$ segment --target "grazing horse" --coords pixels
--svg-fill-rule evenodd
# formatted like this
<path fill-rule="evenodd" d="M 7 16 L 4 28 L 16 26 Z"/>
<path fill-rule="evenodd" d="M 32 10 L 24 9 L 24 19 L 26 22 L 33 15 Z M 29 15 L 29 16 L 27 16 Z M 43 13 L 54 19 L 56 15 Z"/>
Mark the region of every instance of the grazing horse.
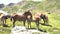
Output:
<path fill-rule="evenodd" d="M 40 16 L 42 20 L 43 18 L 44 24 L 48 24 L 48 18 L 45 14 L 41 14 Z"/>
<path fill-rule="evenodd" d="M 36 15 L 40 16 L 41 20 L 42 18 L 44 22 L 44 24 L 48 24 L 48 16 L 47 16 L 44 14 L 37 12 Z"/>
<path fill-rule="evenodd" d="M 13 14 L 11 18 L 11 22 L 13 18 L 13 28 L 15 26 L 15 22 L 18 21 L 23 21 L 23 25 L 25 26 L 25 23 L 29 15 L 30 17 L 31 15 L 30 19 L 31 17 L 32 19 L 32 15 L 28 9 L 28 11 L 21 15 L 19 15 L 16 13 Z"/>
<path fill-rule="evenodd" d="M 8 26 L 6 24 L 6 20 L 12 16 L 10 15 L 7 14 L 7 15 L 3 13 L 0 13 L 0 18 L 3 23 L 3 26 Z"/>
<path fill-rule="evenodd" d="M 35 14 L 33 17 L 33 19 L 28 18 L 27 22 L 28 20 L 28 29 L 30 27 L 31 29 L 31 22 L 35 22 L 37 29 L 39 29 L 39 20 L 41 19 L 40 16 Z"/>

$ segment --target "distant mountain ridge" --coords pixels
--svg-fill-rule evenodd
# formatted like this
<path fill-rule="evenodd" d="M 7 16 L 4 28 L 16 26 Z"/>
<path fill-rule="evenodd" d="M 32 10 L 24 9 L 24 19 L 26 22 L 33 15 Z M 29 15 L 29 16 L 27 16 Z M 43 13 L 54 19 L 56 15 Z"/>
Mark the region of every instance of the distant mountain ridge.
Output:
<path fill-rule="evenodd" d="M 17 12 L 17 8 L 18 10 L 21 9 L 25 9 L 23 10 L 27 9 L 36 10 L 42 11 L 40 10 L 49 11 L 56 11 L 56 10 L 60 11 L 60 0 L 46 0 L 44 1 L 38 2 L 34 1 L 36 2 L 32 1 L 21 1 L 17 3 L 11 3 L 7 5 L 9 7 L 11 7 L 11 9 L 9 8 L 11 10 L 15 8 Z M 6 6 L 2 6 L 2 8 L 6 7 Z M 1 5 L 0 4 L 0 6 L 1 6 Z M 15 7 L 14 8 L 14 6 L 15 6 Z"/>

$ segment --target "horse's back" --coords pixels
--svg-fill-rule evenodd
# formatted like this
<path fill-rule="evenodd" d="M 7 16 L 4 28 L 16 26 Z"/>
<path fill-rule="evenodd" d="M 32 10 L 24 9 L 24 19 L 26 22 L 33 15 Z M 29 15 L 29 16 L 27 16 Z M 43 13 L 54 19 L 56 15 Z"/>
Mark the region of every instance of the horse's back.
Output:
<path fill-rule="evenodd" d="M 20 15 L 21 16 L 24 14 L 22 13 L 13 13 L 12 17 L 13 16 Z"/>
<path fill-rule="evenodd" d="M 5 17 L 5 14 L 1 14 L 0 17 L 1 19 L 4 15 Z"/>

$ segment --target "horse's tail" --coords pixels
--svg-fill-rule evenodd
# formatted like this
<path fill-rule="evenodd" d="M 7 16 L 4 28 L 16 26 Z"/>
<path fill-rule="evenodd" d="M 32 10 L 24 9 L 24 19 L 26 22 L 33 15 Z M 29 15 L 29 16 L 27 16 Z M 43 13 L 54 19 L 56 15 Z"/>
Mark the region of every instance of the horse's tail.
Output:
<path fill-rule="evenodd" d="M 11 17 L 10 19 L 12 22 L 13 18 L 13 17 Z"/>

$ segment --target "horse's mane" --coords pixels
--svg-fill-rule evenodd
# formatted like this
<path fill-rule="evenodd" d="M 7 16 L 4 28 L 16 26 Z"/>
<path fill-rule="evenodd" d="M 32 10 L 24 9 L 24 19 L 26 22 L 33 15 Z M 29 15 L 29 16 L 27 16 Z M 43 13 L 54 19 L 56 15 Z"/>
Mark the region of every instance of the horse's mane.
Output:
<path fill-rule="evenodd" d="M 26 11 L 23 15 L 27 16 L 27 19 L 32 19 L 32 14 L 29 9 L 28 11 Z"/>

